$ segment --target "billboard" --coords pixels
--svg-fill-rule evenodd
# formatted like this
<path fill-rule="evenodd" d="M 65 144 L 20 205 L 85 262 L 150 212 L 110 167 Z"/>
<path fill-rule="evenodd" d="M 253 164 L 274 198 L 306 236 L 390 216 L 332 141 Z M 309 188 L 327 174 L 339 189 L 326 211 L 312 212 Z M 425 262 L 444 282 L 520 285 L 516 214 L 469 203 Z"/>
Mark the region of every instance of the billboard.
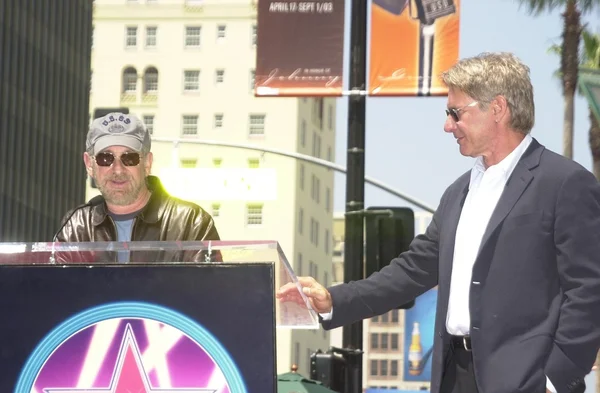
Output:
<path fill-rule="evenodd" d="M 371 6 L 371 20 L 368 87 L 369 96 L 440 96 L 447 95 L 447 89 L 438 76 L 455 63 L 459 56 L 459 20 L 460 0 L 373 0 Z"/>
<path fill-rule="evenodd" d="M 257 42 L 255 80 L 255 96 L 338 96 L 342 94 L 343 76 L 344 0 L 309 0 L 305 1 L 277 0 L 262 0 L 258 2 L 257 29 Z"/>
<path fill-rule="evenodd" d="M 435 317 L 437 302 L 437 287 L 426 292 L 417 298 L 413 307 L 405 311 L 404 365 L 403 380 L 407 382 L 430 382 L 431 378 L 431 360 L 433 349 L 435 322 Z"/>

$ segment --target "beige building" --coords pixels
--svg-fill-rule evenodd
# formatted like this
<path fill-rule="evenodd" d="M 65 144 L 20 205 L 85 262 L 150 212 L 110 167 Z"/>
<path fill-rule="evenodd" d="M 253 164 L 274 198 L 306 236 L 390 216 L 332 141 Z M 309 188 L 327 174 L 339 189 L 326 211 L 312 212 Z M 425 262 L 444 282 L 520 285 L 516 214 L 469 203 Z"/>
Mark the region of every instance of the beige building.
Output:
<path fill-rule="evenodd" d="M 92 80 L 90 109 L 125 107 L 141 118 L 152 133 L 154 160 L 153 173 L 158 175 L 172 194 L 197 202 L 213 215 L 222 239 L 233 240 L 278 240 L 297 274 L 314 276 L 324 283 L 331 283 L 333 171 L 288 158 L 249 150 L 195 144 L 190 142 L 207 140 L 225 143 L 247 144 L 307 154 L 334 162 L 336 99 L 255 98 L 253 92 L 256 43 L 256 4 L 251 0 L 95 0 L 94 35 L 92 54 Z M 288 372 L 293 362 L 298 364 L 300 373 L 308 376 L 309 354 L 316 349 L 329 347 L 329 335 L 321 330 L 297 330 L 277 329 L 277 373 Z M 88 181 L 87 198 L 98 194 Z"/>
<path fill-rule="evenodd" d="M 419 390 L 424 387 L 429 388 L 429 383 L 415 382 L 404 382 L 404 352 L 405 334 L 411 334 L 411 330 L 405 332 L 404 319 L 405 310 L 392 310 L 386 314 L 365 320 L 363 324 L 363 389 L 376 388 L 410 390 Z M 340 283 L 344 281 L 343 275 L 344 263 L 344 213 L 334 213 L 333 234 L 334 242 L 333 251 L 333 261 L 334 283 Z M 415 235 L 424 232 L 431 219 L 431 214 L 424 212 L 415 212 Z M 331 346 L 342 347 L 342 328 L 331 330 Z"/>

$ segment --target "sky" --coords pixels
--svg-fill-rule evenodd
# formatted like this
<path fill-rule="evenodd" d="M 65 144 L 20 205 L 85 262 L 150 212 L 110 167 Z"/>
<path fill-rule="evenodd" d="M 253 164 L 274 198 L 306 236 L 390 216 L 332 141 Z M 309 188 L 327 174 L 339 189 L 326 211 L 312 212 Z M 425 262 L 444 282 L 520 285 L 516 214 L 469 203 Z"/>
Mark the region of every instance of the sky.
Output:
<path fill-rule="evenodd" d="M 454 138 L 442 130 L 445 119 L 446 97 L 368 97 L 366 115 L 365 174 L 393 188 L 418 200 L 435 209 L 445 189 L 457 178 L 472 167 L 473 159 L 461 156 Z M 511 51 L 530 67 L 537 118 L 531 135 L 548 149 L 562 154 L 563 104 L 562 89 L 559 81 L 552 74 L 559 66 L 559 57 L 547 53 L 548 46 L 560 42 L 562 27 L 560 10 L 534 17 L 515 0 L 462 0 L 460 14 L 460 36 L 459 57 L 463 58 L 489 51 Z M 592 162 L 588 141 L 589 123 L 587 101 L 583 96 L 576 96 L 575 108 L 574 160 L 591 171 Z M 336 163 L 346 167 L 348 97 L 338 98 L 336 134 Z M 365 185 L 365 206 L 412 206 L 399 198 L 369 185 Z M 345 211 L 345 174 L 335 173 L 334 206 L 336 213 Z M 596 11 L 582 18 L 594 33 L 600 30 L 600 13 Z M 346 21 L 346 60 L 345 75 L 347 75 L 349 14 L 347 0 Z"/>

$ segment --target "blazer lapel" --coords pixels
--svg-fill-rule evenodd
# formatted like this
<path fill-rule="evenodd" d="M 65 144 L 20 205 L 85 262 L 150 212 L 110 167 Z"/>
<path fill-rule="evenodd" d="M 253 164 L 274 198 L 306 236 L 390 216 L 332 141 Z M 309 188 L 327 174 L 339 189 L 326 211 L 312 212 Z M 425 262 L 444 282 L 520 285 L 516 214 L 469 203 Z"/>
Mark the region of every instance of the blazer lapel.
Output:
<path fill-rule="evenodd" d="M 480 245 L 479 253 L 496 229 L 505 218 L 519 199 L 534 177 L 530 170 L 539 165 L 540 157 L 544 147 L 538 143 L 534 138 L 530 145 L 516 166 L 508 181 L 488 224 Z"/>

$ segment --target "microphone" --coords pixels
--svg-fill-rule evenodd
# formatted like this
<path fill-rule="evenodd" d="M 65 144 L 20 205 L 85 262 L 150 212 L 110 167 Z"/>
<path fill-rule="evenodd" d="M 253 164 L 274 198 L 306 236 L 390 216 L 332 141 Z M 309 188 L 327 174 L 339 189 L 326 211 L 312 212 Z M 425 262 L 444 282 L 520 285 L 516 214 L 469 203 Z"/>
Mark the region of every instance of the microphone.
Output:
<path fill-rule="evenodd" d="M 101 195 L 97 195 L 84 204 L 75 208 L 69 215 L 54 235 L 52 239 L 52 252 L 48 262 L 51 264 L 55 264 L 55 253 L 54 244 L 56 241 L 58 236 L 63 229 L 77 211 L 86 207 L 91 207 L 99 205 L 104 202 L 104 197 Z"/>

